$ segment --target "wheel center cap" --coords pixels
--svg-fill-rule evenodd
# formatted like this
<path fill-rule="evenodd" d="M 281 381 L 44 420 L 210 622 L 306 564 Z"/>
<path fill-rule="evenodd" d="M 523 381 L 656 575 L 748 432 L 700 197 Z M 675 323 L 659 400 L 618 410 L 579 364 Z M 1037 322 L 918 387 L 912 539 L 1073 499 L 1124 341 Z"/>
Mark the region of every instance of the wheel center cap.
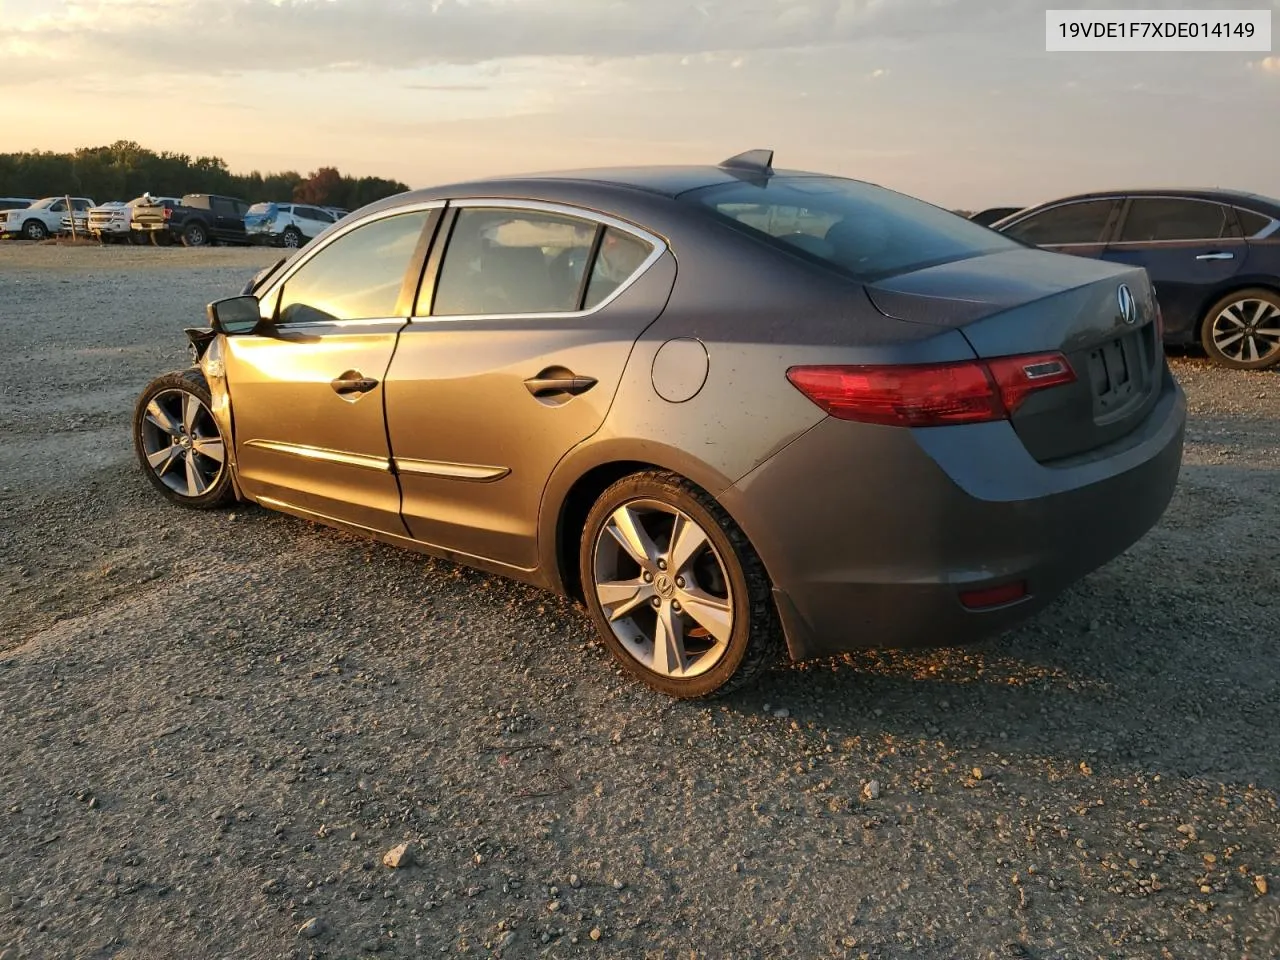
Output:
<path fill-rule="evenodd" d="M 666 574 L 659 574 L 655 580 L 655 590 L 658 595 L 664 599 L 669 599 L 675 594 L 675 587 L 670 577 Z"/>
<path fill-rule="evenodd" d="M 184 435 L 179 438 L 179 445 L 185 448 L 190 448 L 192 444 L 191 437 Z"/>

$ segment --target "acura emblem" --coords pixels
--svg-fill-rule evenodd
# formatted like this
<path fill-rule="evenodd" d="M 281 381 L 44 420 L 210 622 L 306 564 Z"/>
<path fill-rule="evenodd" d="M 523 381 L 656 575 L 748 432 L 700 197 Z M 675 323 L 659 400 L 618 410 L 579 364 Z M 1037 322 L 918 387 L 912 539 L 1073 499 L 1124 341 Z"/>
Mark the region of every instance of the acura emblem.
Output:
<path fill-rule="evenodd" d="M 1127 284 L 1121 284 L 1118 289 L 1117 296 L 1120 314 L 1121 317 L 1126 324 L 1131 325 L 1137 321 L 1137 313 L 1136 302 L 1130 288 Z"/>

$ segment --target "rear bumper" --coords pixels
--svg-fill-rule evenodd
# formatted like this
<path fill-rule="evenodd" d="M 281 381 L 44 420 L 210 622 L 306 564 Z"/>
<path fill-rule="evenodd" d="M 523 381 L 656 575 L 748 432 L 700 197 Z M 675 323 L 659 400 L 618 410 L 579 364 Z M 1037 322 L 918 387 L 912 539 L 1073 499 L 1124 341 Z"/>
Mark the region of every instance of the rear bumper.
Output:
<path fill-rule="evenodd" d="M 774 582 L 777 605 L 793 659 L 805 659 L 857 649 L 949 646 L 969 643 L 1003 631 L 1046 606 L 1067 587 L 1123 552 L 1156 524 L 1171 499 L 1180 469 L 1186 416 L 1184 395 L 1162 364 L 1165 380 L 1160 398 L 1147 419 L 1132 433 L 1083 457 L 1044 466 L 1031 459 L 1007 422 L 911 431 L 826 419 L 727 491 L 720 498 L 755 544 Z M 1000 607 L 971 611 L 960 602 L 961 591 L 1025 582 L 1026 598 Z"/>

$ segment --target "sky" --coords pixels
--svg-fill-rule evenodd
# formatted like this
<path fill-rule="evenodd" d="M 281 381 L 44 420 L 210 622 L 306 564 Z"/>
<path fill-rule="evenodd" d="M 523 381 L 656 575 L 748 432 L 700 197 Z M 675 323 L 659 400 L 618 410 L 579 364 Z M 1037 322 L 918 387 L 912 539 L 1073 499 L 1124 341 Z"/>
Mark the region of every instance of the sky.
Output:
<path fill-rule="evenodd" d="M 0 0 L 0 150 L 61 150 L 131 139 L 153 149 L 223 157 L 236 172 L 339 167 L 344 173 L 394 177 L 416 187 L 505 173 L 635 163 L 712 163 L 751 148 L 772 148 L 779 167 L 816 170 L 873 181 L 952 208 L 1025 205 L 1078 191 L 1136 186 L 1224 186 L 1280 196 L 1280 47 L 1269 53 L 1046 53 L 1045 8 L 1280 9 L 1280 0 L 1031 2 L 1024 0 Z"/>

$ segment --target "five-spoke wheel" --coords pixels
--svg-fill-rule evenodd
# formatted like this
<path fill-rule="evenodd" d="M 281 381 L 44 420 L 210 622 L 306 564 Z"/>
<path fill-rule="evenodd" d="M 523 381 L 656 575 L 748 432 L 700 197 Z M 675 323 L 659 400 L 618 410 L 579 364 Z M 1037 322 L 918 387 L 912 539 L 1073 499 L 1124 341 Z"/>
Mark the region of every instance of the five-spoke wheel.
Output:
<path fill-rule="evenodd" d="M 211 507 L 223 505 L 234 497 L 229 475 L 225 442 L 211 411 L 212 402 L 207 384 L 198 370 L 165 375 L 150 384 L 137 403 L 134 419 L 135 451 L 150 481 L 169 499 L 186 506 Z"/>
<path fill-rule="evenodd" d="M 724 691 L 750 679 L 778 657 L 780 635 L 763 566 L 740 529 L 709 496 L 683 478 L 656 470 L 624 478 L 604 492 L 589 515 L 582 542 L 581 569 L 584 597 L 607 645 L 627 670 L 656 689 L 676 697 L 700 697 Z"/>

